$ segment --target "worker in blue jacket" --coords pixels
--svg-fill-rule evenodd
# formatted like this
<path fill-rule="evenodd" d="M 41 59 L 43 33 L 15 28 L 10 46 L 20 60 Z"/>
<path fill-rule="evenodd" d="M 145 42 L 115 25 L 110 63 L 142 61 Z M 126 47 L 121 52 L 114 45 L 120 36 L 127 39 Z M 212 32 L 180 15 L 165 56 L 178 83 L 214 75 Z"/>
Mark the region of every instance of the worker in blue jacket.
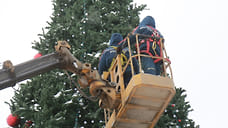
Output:
<path fill-rule="evenodd" d="M 107 73 L 112 65 L 112 64 L 117 56 L 117 52 L 116 50 L 118 46 L 118 43 L 122 41 L 123 39 L 122 35 L 118 33 L 113 33 L 110 40 L 108 48 L 104 50 L 101 56 L 98 67 L 98 71 L 101 76 L 105 70 Z M 130 64 L 125 71 L 124 76 L 124 81 L 125 87 L 126 87 L 130 80 L 132 76 Z M 122 54 L 123 52 L 126 57 L 121 58 L 125 61 L 124 63 L 128 61 L 129 57 L 129 52 L 128 48 L 124 48 L 123 50 L 122 48 Z M 136 59 L 134 58 L 132 58 L 134 69 L 135 73 L 137 74 L 139 72 L 138 63 Z M 122 57 L 122 55 L 120 56 Z"/>
<path fill-rule="evenodd" d="M 150 16 L 146 16 L 140 23 L 138 27 L 137 26 L 133 32 L 133 34 L 141 34 L 154 37 L 157 37 L 157 41 L 153 38 L 148 38 L 141 36 L 138 37 L 139 41 L 140 53 L 143 54 L 151 56 L 155 56 L 160 57 L 161 54 L 160 45 L 163 42 L 160 42 L 159 38 L 163 38 L 163 37 L 160 32 L 156 29 L 155 22 L 154 18 Z M 161 66 L 162 62 L 161 59 L 155 59 L 157 58 L 152 59 L 151 57 L 147 57 L 141 56 L 142 70 L 143 68 L 144 73 L 147 73 L 155 75 L 160 75 L 161 71 Z M 136 41 L 135 35 L 131 36 L 130 35 L 130 40 L 131 44 L 135 43 Z"/>

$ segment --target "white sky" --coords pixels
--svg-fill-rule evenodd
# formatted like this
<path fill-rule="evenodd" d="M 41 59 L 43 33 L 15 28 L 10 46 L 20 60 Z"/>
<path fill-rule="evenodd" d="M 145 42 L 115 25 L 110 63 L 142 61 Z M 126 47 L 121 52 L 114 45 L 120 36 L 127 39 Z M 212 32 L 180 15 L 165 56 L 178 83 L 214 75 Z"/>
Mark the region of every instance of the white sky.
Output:
<path fill-rule="evenodd" d="M 179 0 L 150 0 L 148 4 L 148 10 L 144 11 L 141 16 L 142 18 L 148 15 L 154 16 L 158 28 L 164 36 L 166 41 L 165 44 L 167 52 L 171 59 L 175 85 L 178 87 L 182 87 L 187 90 L 187 99 L 194 110 L 194 111 L 190 113 L 190 117 L 203 128 L 222 128 L 226 127 L 228 108 L 227 97 L 228 97 L 226 80 L 228 69 L 227 67 L 228 63 L 227 57 L 228 53 L 226 49 L 228 46 L 228 40 L 226 36 L 228 28 L 228 16 L 227 14 L 228 10 L 227 6 L 228 4 L 226 0 L 193 0 L 189 1 Z M 1 62 L 7 59 L 11 60 L 15 65 L 25 61 L 32 59 L 37 52 L 31 48 L 31 42 L 38 39 L 37 34 L 42 33 L 42 28 L 46 26 L 52 11 L 52 5 L 51 0 L 9 0 L 5 1 L 0 1 L 0 33 L 1 37 L 0 56 L 0 62 Z M 7 127 L 6 120 L 7 116 L 10 114 L 9 107 L 4 102 L 9 100 L 13 95 L 13 88 L 9 88 L 0 91 L 0 126 Z M 136 0 L 137 2 L 144 3 L 148 2 L 148 0 Z"/>

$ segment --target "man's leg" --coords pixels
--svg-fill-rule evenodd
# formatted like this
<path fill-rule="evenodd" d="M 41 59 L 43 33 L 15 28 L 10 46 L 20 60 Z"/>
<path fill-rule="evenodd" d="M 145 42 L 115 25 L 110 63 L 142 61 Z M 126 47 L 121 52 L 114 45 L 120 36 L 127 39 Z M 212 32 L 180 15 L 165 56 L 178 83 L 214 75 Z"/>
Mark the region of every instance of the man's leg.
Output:
<path fill-rule="evenodd" d="M 141 60 L 142 68 L 144 72 L 144 73 L 148 73 L 151 74 L 156 75 L 156 69 L 153 59 L 149 57 L 143 57 L 142 55 Z"/>
<path fill-rule="evenodd" d="M 132 75 L 131 72 L 125 72 L 124 75 L 124 82 L 126 88 L 128 84 L 131 79 Z"/>
<path fill-rule="evenodd" d="M 162 61 L 158 61 L 160 62 L 155 63 L 156 71 L 156 75 L 161 75 L 161 69 Z"/>

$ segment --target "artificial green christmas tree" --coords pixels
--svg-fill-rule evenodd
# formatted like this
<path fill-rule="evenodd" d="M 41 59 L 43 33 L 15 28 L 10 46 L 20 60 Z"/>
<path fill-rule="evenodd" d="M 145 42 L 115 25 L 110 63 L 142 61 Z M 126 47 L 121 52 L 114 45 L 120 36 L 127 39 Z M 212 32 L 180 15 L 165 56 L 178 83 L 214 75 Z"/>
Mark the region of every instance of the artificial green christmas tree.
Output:
<path fill-rule="evenodd" d="M 71 46 L 71 51 L 75 57 L 84 62 L 88 62 L 92 64 L 92 67 L 97 67 L 99 54 L 108 46 L 106 45 L 112 33 L 117 32 L 126 35 L 139 23 L 139 12 L 144 9 L 145 5 L 139 6 L 133 5 L 132 0 L 120 1 L 106 0 L 102 1 L 98 0 L 53 0 L 54 11 L 51 17 L 51 22 L 48 22 L 49 26 L 46 27 L 40 35 L 40 40 L 34 43 L 33 48 L 39 51 L 43 55 L 54 52 L 54 47 L 58 40 L 66 40 Z M 99 128 L 104 126 L 103 110 L 99 108 L 97 102 L 92 102 L 82 96 L 63 71 L 58 69 L 39 75 L 29 80 L 24 84 L 21 84 L 19 90 L 15 91 L 15 95 L 12 99 L 10 105 L 11 111 L 20 117 L 20 123 L 17 127 L 22 128 L 26 127 L 43 128 L 88 128 Z M 77 82 L 77 76 L 70 74 L 73 79 Z"/>

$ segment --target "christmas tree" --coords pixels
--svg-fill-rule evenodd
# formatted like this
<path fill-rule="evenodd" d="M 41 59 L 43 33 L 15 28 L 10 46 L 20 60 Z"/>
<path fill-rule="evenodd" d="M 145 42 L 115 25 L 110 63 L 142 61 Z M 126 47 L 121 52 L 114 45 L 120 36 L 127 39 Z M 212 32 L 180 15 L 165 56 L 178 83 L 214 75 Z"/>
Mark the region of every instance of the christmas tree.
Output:
<path fill-rule="evenodd" d="M 111 34 L 117 32 L 122 34 L 123 36 L 129 33 L 139 22 L 139 14 L 145 7 L 145 5 L 137 6 L 131 0 L 121 1 L 106 0 L 102 1 L 98 0 L 82 0 L 78 1 L 70 0 L 53 0 L 53 13 L 51 17 L 51 22 L 48 22 L 49 25 L 43 29 L 43 33 L 39 34 L 40 40 L 33 43 L 33 48 L 39 51 L 43 55 L 54 52 L 54 47 L 58 40 L 66 40 L 71 46 L 71 51 L 76 58 L 83 62 L 88 62 L 92 64 L 92 67 L 97 67 L 99 54 L 106 48 Z M 16 127 L 22 128 L 26 127 L 43 128 L 73 128 L 71 127 L 80 128 L 99 128 L 104 126 L 103 110 L 99 108 L 97 102 L 93 102 L 88 99 L 83 97 L 68 78 L 68 75 L 61 70 L 56 69 L 47 73 L 39 75 L 29 80 L 25 83 L 20 85 L 19 89 L 15 91 L 15 96 L 11 99 L 10 108 L 12 113 L 20 117 L 20 122 Z M 68 74 L 74 79 L 72 80 L 77 81 L 77 77 L 73 74 Z M 88 96 L 88 90 L 84 90 Z"/>
<path fill-rule="evenodd" d="M 114 0 L 82 0 L 78 1 L 68 0 L 53 0 L 53 7 L 54 11 L 48 26 L 44 29 L 42 34 L 40 34 L 40 40 L 34 43 L 33 48 L 39 51 L 43 55 L 54 52 L 54 46 L 58 40 L 65 40 L 72 46 L 71 51 L 76 58 L 83 62 L 88 62 L 92 64 L 92 67 L 97 67 L 98 62 L 98 58 L 105 47 L 106 49 L 111 34 L 116 32 L 120 33 L 124 36 L 133 30 L 132 29 L 138 25 L 140 12 L 145 8 L 145 5 L 135 6 L 131 0 L 120 1 L 120 0 L 112 1 Z M 47 73 L 32 78 L 25 83 L 20 85 L 20 89 L 15 91 L 15 96 L 11 99 L 10 108 L 13 114 L 17 115 L 20 119 L 19 124 L 14 127 L 23 128 L 74 128 L 99 128 L 104 127 L 104 123 L 103 110 L 99 108 L 97 102 L 93 102 L 88 99 L 83 97 L 69 79 L 67 75 L 61 70 L 56 69 Z M 194 121 L 188 118 L 188 114 L 192 109 L 188 102 L 185 102 L 186 94 L 182 94 L 186 91 L 181 88 L 177 88 L 177 93 L 159 121 L 156 126 L 156 128 L 192 128 L 197 127 Z M 73 79 L 77 82 L 77 76 L 70 74 Z M 88 95 L 88 90 L 83 90 Z"/>

